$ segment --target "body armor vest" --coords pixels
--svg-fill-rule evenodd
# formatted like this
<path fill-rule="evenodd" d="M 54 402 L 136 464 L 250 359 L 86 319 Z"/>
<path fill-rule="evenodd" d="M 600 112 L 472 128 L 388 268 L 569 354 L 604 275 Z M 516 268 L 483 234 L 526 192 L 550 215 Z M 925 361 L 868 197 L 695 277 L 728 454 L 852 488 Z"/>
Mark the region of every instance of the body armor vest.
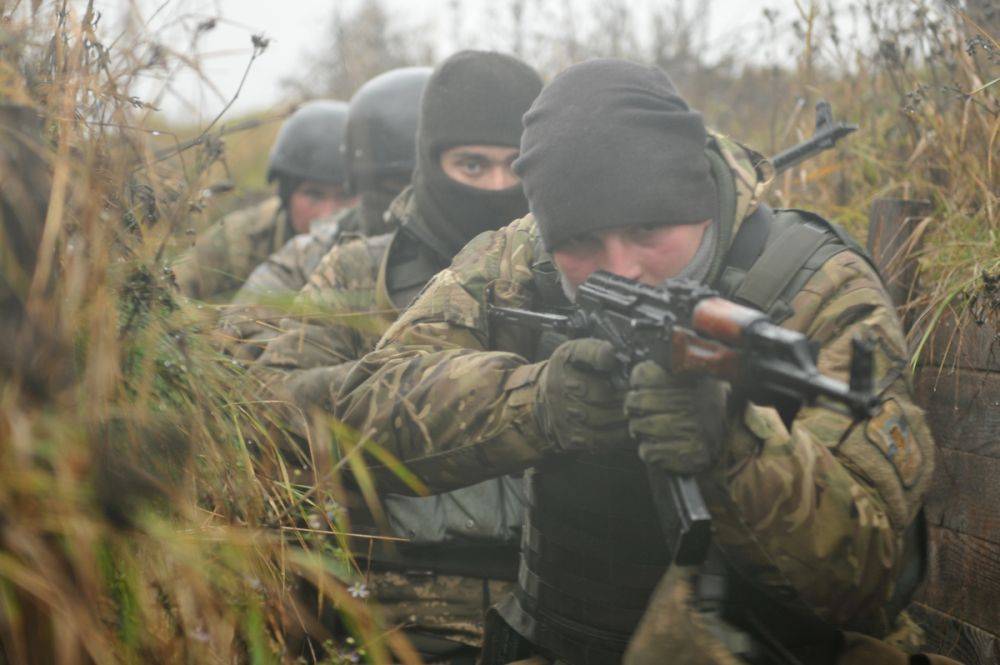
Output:
<path fill-rule="evenodd" d="M 573 665 L 607 665 L 619 663 L 654 588 L 671 563 L 671 553 L 661 528 L 644 467 L 633 451 L 581 455 L 569 461 L 564 458 L 531 470 L 527 477 L 527 510 L 516 593 L 496 607 L 504 622 L 548 656 Z M 714 286 L 726 296 L 769 313 L 777 323 L 791 315 L 790 300 L 824 262 L 840 251 L 853 250 L 865 255 L 840 229 L 813 214 L 796 211 L 775 211 L 762 206 L 740 228 Z M 531 267 L 542 308 L 559 308 L 568 304 L 551 261 L 542 261 Z M 548 357 L 561 340 L 543 336 L 538 341 L 535 361 Z"/>

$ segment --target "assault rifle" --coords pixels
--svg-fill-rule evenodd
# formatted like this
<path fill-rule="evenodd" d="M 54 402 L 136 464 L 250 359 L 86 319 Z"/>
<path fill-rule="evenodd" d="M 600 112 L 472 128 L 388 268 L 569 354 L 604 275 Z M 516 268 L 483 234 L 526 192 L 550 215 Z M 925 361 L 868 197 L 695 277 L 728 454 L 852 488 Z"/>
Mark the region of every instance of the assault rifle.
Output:
<path fill-rule="evenodd" d="M 816 115 L 814 136 L 783 151 L 774 156 L 770 160 L 777 174 L 825 150 L 833 148 L 838 140 L 857 130 L 858 125 L 841 122 L 834 122 L 831 104 L 823 99 L 816 106 Z"/>
<path fill-rule="evenodd" d="M 624 370 L 620 379 L 625 383 L 632 367 L 644 360 L 653 360 L 673 374 L 707 374 L 730 382 L 740 398 L 764 405 L 788 398 L 806 404 L 821 402 L 832 407 L 841 406 L 855 418 L 869 417 L 876 403 L 873 385 L 873 343 L 855 338 L 848 385 L 818 372 L 815 351 L 805 336 L 771 323 L 765 313 L 727 300 L 711 288 L 690 280 L 672 280 L 662 287 L 654 287 L 598 270 L 577 289 L 576 308 L 565 314 L 489 306 L 490 320 L 563 334 L 571 338 L 592 337 L 611 342 Z M 669 476 L 670 506 L 659 508 L 668 538 L 673 539 L 675 561 L 683 565 L 701 563 L 707 551 L 712 520 L 694 477 Z M 654 483 L 654 494 L 660 483 Z"/>

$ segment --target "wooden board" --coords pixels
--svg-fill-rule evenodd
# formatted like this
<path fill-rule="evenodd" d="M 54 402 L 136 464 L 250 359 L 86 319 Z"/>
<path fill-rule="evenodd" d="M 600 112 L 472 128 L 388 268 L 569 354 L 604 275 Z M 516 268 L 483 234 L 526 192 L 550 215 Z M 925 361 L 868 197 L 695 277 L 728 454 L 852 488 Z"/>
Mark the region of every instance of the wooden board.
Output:
<path fill-rule="evenodd" d="M 930 524 L 993 543 L 1000 549 L 1000 459 L 943 449 L 938 451 L 935 481 L 926 503 L 927 518 Z"/>
<path fill-rule="evenodd" d="M 995 665 L 1000 662 L 1000 637 L 971 626 L 921 603 L 912 603 L 907 610 L 913 619 L 917 621 L 926 631 L 926 652 L 947 656 L 967 665 Z"/>
<path fill-rule="evenodd" d="M 917 271 L 917 263 L 914 257 L 921 247 L 921 239 L 917 234 L 927 216 L 934 212 L 931 201 L 901 199 L 879 198 L 873 201 L 869 216 L 869 229 L 867 241 L 867 248 L 884 279 L 893 302 L 900 304 L 906 301 L 914 284 Z"/>
<path fill-rule="evenodd" d="M 916 600 L 954 618 L 994 634 L 1000 633 L 1000 548 L 997 544 L 937 527 L 930 527 L 930 558 L 928 572 L 925 584 L 918 594 Z"/>
<path fill-rule="evenodd" d="M 1000 373 L 970 370 L 963 370 L 959 372 L 941 372 L 931 367 L 921 367 L 915 384 L 917 401 L 927 412 L 927 419 L 939 447 L 973 453 L 984 456 L 1000 458 Z"/>
<path fill-rule="evenodd" d="M 949 369 L 957 368 L 1000 371 L 1000 332 L 997 327 L 989 324 L 979 325 L 969 322 L 962 325 L 960 333 L 956 333 L 956 326 L 954 316 L 944 315 L 935 330 L 920 358 L 921 364 Z"/>

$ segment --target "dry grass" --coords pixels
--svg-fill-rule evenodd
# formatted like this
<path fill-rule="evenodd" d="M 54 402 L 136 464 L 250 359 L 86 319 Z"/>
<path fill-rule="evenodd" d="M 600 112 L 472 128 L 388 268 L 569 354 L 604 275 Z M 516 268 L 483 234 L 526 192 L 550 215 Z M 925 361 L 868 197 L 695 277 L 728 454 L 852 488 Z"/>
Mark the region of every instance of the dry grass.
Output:
<path fill-rule="evenodd" d="M 0 379 L 0 660 L 13 663 L 222 662 L 288 662 L 319 659 L 326 628 L 317 623 L 314 605 L 330 607 L 372 662 L 416 662 L 412 650 L 394 633 L 386 634 L 349 588 L 361 578 L 337 539 L 320 532 L 341 532 L 348 526 L 330 506 L 338 494 L 335 477 L 313 486 L 296 476 L 289 461 L 298 453 L 269 423 L 269 406 L 255 401 L 255 379 L 214 348 L 204 333 L 209 320 L 202 311 L 177 301 L 165 260 L 170 242 L 184 232 L 203 205 L 202 193 L 218 174 L 220 153 L 216 127 L 168 161 L 143 118 L 143 103 L 128 96 L 129 84 L 143 67 L 133 58 L 143 50 L 126 35 L 109 53 L 93 26 L 97 18 L 89 5 L 60 3 L 0 4 L 0 97 L 32 107 L 43 117 L 41 143 L 29 142 L 49 180 L 47 214 L 34 218 L 5 207 L 0 248 L 5 343 Z M 29 256 L 12 252 L 18 225 L 38 230 Z M 4 122 L 3 154 L 24 137 L 24 125 Z M 3 171 L 3 194 L 9 196 L 24 164 Z M 350 644 L 325 654 L 330 663 L 357 657 Z"/>
<path fill-rule="evenodd" d="M 900 304 L 912 325 L 913 364 L 924 361 L 939 322 L 956 321 L 955 331 L 968 326 L 992 326 L 994 352 L 1000 352 L 996 332 L 1000 319 L 1000 156 L 1000 38 L 955 5 L 918 0 L 862 0 L 831 9 L 820 3 L 796 2 L 791 29 L 797 35 L 782 67 L 750 65 L 734 73 L 730 66 L 741 59 L 737 52 L 724 65 L 682 67 L 682 87 L 710 122 L 739 139 L 772 153 L 811 134 L 815 101 L 828 99 L 838 117 L 858 124 L 861 130 L 844 140 L 838 148 L 780 175 L 771 193 L 773 205 L 814 210 L 842 224 L 863 243 L 867 237 L 868 217 L 873 201 L 881 197 L 928 200 L 933 209 L 913 243 L 912 259 L 919 263 L 919 283 L 907 302 Z M 762 34 L 781 32 L 772 14 L 762 21 Z M 843 33 L 845 23 L 858 29 L 853 39 Z M 955 363 L 958 354 L 950 353 L 946 362 Z M 928 361 L 945 361 L 940 354 Z"/>

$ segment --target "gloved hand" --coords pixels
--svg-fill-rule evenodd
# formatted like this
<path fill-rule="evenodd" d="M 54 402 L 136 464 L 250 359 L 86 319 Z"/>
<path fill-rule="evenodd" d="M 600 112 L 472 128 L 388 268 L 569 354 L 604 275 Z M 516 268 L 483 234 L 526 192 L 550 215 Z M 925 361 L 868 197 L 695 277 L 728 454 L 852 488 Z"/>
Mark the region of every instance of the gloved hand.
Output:
<path fill-rule="evenodd" d="M 567 341 L 558 347 L 540 374 L 537 386 L 535 414 L 543 431 L 563 450 L 603 450 L 621 446 L 629 441 L 627 423 L 623 409 L 622 390 L 614 385 L 614 377 L 621 369 L 611 344 L 605 341 L 590 338 Z"/>
<path fill-rule="evenodd" d="M 628 418 L 629 432 L 639 445 L 639 456 L 646 463 L 670 473 L 687 475 L 702 472 L 713 466 L 718 459 L 727 420 L 726 407 L 726 385 L 709 377 L 694 379 L 672 376 L 654 361 L 644 361 L 635 366 L 631 373 L 629 390 L 625 398 L 625 412 Z"/>

